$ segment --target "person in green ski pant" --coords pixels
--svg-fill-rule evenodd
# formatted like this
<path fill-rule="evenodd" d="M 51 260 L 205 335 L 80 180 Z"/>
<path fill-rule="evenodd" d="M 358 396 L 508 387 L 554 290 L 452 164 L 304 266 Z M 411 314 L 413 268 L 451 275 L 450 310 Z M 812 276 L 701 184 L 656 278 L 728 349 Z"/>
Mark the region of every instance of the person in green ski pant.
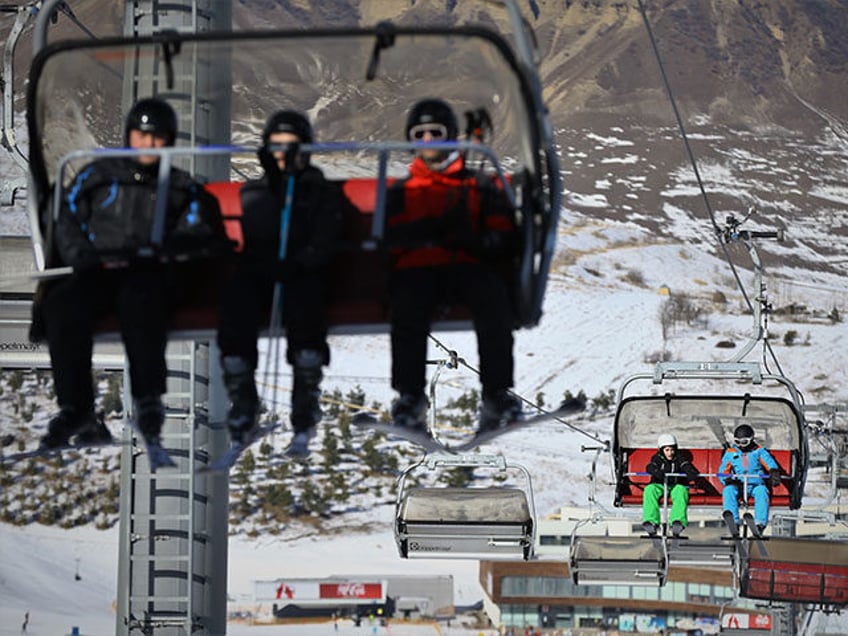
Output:
<path fill-rule="evenodd" d="M 698 471 L 689 460 L 679 450 L 677 441 L 673 434 L 664 433 L 658 437 L 658 451 L 651 457 L 645 469 L 651 475 L 651 481 L 646 486 L 643 493 L 643 527 L 650 536 L 656 536 L 660 525 L 660 506 L 666 487 L 671 501 L 671 509 L 668 521 L 674 537 L 680 536 L 687 524 L 687 510 L 689 498 L 689 483 L 698 477 Z"/>

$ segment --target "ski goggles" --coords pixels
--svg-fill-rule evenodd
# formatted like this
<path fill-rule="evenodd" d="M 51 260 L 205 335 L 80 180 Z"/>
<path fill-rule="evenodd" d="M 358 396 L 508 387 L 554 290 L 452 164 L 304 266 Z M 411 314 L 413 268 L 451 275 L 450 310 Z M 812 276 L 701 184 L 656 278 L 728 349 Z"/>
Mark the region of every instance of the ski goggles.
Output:
<path fill-rule="evenodd" d="M 441 124 L 435 123 L 428 123 L 426 124 L 421 124 L 411 127 L 409 133 L 409 137 L 411 140 L 420 141 L 429 133 L 431 140 L 442 140 L 447 138 L 447 127 Z"/>
<path fill-rule="evenodd" d="M 753 441 L 753 437 L 735 437 L 734 440 L 735 444 L 741 447 L 745 447 L 750 445 Z"/>

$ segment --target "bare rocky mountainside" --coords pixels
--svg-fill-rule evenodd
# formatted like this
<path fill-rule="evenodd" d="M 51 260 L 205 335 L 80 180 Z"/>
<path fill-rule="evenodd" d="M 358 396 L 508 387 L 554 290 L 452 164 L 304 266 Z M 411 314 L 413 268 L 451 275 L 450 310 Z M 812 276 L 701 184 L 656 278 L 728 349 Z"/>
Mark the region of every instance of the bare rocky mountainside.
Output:
<path fill-rule="evenodd" d="M 640 0 L 581 0 L 517 0 L 539 45 L 542 80 L 556 126 L 583 124 L 602 114 L 631 117 L 650 125 L 672 123 L 672 114 L 640 9 L 643 5 L 675 96 L 686 119 L 709 115 L 714 122 L 755 128 L 777 126 L 795 131 L 810 131 L 832 126 L 848 138 L 848 0 Z M 422 16 L 449 23 L 503 24 L 505 15 L 497 2 L 456 0 L 240 0 L 232 5 L 233 29 L 368 25 L 387 19 L 404 25 L 422 21 Z M 123 9 L 118 4 L 101 0 L 75 0 L 68 3 L 78 21 L 99 37 L 122 33 Z M 86 37 L 68 17 L 61 15 L 51 37 Z M 26 73 L 29 41 L 22 39 L 17 57 L 19 78 Z M 8 14 L 0 14 L 1 32 L 8 32 L 14 19 Z"/>
<path fill-rule="evenodd" d="M 700 238 L 687 235 L 684 240 L 712 243 L 710 220 L 722 222 L 727 215 L 743 216 L 749 207 L 757 208 L 752 221 L 763 229 L 784 228 L 789 243 L 780 249 L 764 248 L 765 263 L 845 275 L 848 258 L 848 150 L 848 0 L 517 0 L 538 43 L 541 77 L 560 148 L 568 211 L 598 220 L 637 223 L 663 239 L 681 240 L 679 216 L 687 216 L 699 228 Z M 382 20 L 412 25 L 428 19 L 454 24 L 504 24 L 505 15 L 498 2 L 463 0 L 240 0 L 232 4 L 233 29 L 294 28 L 374 24 Z M 357 86 L 342 86 L 334 96 L 319 95 L 304 76 L 284 89 L 298 92 L 299 102 L 323 104 L 316 116 L 322 139 L 343 138 L 360 123 L 369 122 L 375 133 L 390 138 L 401 130 L 407 101 L 389 94 L 378 110 L 363 108 L 354 122 L 344 100 L 356 100 Z M 263 105 L 284 88 L 266 81 L 268 69 L 286 62 L 273 49 L 259 53 L 251 68 L 238 71 L 250 81 L 234 87 L 235 103 L 250 115 L 234 127 L 233 140 L 251 144 L 267 110 Z M 123 7 L 103 0 L 75 0 L 69 3 L 77 19 L 100 37 L 122 33 Z M 709 211 L 698 190 L 641 10 L 643 6 L 713 209 Z M 22 109 L 29 43 L 26 37 L 18 44 L 16 94 Z M 79 27 L 63 14 L 53 28 L 51 39 L 84 36 Z M 453 59 L 445 59 L 445 85 L 452 81 Z M 0 29 L 8 33 L 13 17 L 0 13 Z"/>
<path fill-rule="evenodd" d="M 749 0 L 643 0 L 648 18 L 674 94 L 687 116 L 709 115 L 719 123 L 757 127 L 777 125 L 791 130 L 810 130 L 833 124 L 845 135 L 848 131 L 848 5 L 845 0 L 794 0 L 775 2 Z M 541 55 L 541 76 L 556 125 L 567 126 L 576 120 L 589 121 L 600 113 L 634 117 L 649 124 L 672 122 L 669 104 L 637 0 L 519 0 L 519 7 L 529 18 Z M 332 24 L 370 24 L 387 19 L 406 24 L 423 11 L 448 22 L 498 23 L 504 17 L 492 8 L 497 3 L 438 0 L 414 0 L 388 3 L 382 0 L 335 0 L 316 2 L 289 0 L 242 0 L 233 7 L 235 28 L 267 26 L 312 26 Z"/>
<path fill-rule="evenodd" d="M 711 222 L 722 223 L 729 214 L 738 218 L 754 207 L 753 222 L 762 228 L 785 230 L 787 239 L 784 247 L 763 246 L 766 265 L 845 274 L 848 210 L 844 204 L 848 171 L 848 0 L 790 0 L 781 2 L 730 0 L 518 0 L 538 43 L 542 84 L 560 146 L 568 208 L 596 220 L 633 222 L 666 239 L 714 244 Z M 233 9 L 234 27 L 372 24 L 382 20 L 413 24 L 423 14 L 451 23 L 499 24 L 505 18 L 494 2 L 419 0 L 392 3 L 378 0 L 333 0 L 321 3 L 291 0 L 240 1 Z M 709 200 L 709 208 L 698 190 L 652 44 L 656 48 L 687 133 Z M 403 114 L 388 102 L 380 117 L 395 129 Z M 696 235 L 681 235 L 677 215 L 691 216 Z"/>

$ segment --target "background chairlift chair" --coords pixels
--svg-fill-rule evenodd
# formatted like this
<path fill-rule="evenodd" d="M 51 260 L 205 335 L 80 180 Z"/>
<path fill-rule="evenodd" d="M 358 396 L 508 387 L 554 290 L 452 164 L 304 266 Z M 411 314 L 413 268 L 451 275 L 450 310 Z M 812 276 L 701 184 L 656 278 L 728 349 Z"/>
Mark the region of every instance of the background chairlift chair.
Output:
<path fill-rule="evenodd" d="M 653 374 L 637 374 L 626 379 L 619 390 L 615 419 L 612 460 L 615 477 L 615 505 L 619 507 L 641 507 L 643 489 L 650 479 L 644 468 L 656 450 L 657 431 L 674 431 L 682 452 L 687 452 L 700 477 L 690 488 L 689 506 L 690 514 L 700 508 L 715 509 L 716 524 L 700 527 L 688 526 L 684 539 L 669 542 L 668 557 L 672 564 L 702 567 L 729 567 L 735 554 L 737 560 L 744 557 L 724 526 L 718 523 L 723 505 L 721 484 L 718 477 L 721 458 L 732 437 L 733 430 L 744 422 L 754 427 L 758 442 L 767 447 L 781 467 L 782 483 L 771 490 L 770 503 L 771 508 L 796 509 L 800 507 L 807 466 L 806 437 L 799 396 L 793 384 L 784 377 L 764 374 L 758 363 L 736 362 L 679 362 L 658 364 Z M 631 394 L 636 383 L 645 380 L 652 381 L 653 392 Z M 677 382 L 688 388 L 685 394 L 673 393 L 668 385 Z M 749 498 L 742 507 L 754 506 Z M 697 391 L 690 388 L 698 380 Z"/>
<path fill-rule="evenodd" d="M 509 464 L 503 456 L 437 454 L 426 455 L 421 461 L 408 467 L 399 477 L 394 533 L 400 556 L 404 558 L 511 559 L 529 560 L 533 554 L 536 526 L 531 477 L 526 468 L 519 464 Z M 431 470 L 462 467 L 488 468 L 497 471 L 518 470 L 526 478 L 527 490 L 512 487 L 490 488 L 423 487 L 407 485 L 407 480 L 414 471 L 422 467 Z"/>
<path fill-rule="evenodd" d="M 569 566 L 573 582 L 577 585 L 609 585 L 664 586 L 668 571 L 668 554 L 665 540 L 660 536 L 647 540 L 640 537 L 605 536 L 581 536 L 578 532 L 581 524 L 577 524 L 572 533 L 569 560 Z"/>
<path fill-rule="evenodd" d="M 738 425 L 746 423 L 753 427 L 758 443 L 768 448 L 780 466 L 782 476 L 781 485 L 771 491 L 771 507 L 796 509 L 800 506 L 807 469 L 807 444 L 800 399 L 794 385 L 782 376 L 763 374 L 758 363 L 660 363 L 653 375 L 643 374 L 626 379 L 620 388 L 614 426 L 613 458 L 616 484 L 615 506 L 641 505 L 642 490 L 649 479 L 645 472 L 645 465 L 656 449 L 656 430 L 673 430 L 682 448 L 692 453 L 692 462 L 704 478 L 690 488 L 689 506 L 722 507 L 721 484 L 718 478 L 721 457 Z M 725 382 L 723 388 L 682 394 L 668 392 L 626 396 L 627 386 L 639 379 L 652 379 L 655 387 L 669 381 L 698 379 Z M 782 395 L 775 395 L 774 389 L 782 391 Z M 770 382 L 769 392 L 763 382 Z"/>
<path fill-rule="evenodd" d="M 782 538 L 772 537 L 761 541 L 749 541 L 747 555 L 741 559 L 739 571 L 740 596 L 750 598 L 779 602 L 808 603 L 832 609 L 848 605 L 848 542 L 819 539 Z"/>

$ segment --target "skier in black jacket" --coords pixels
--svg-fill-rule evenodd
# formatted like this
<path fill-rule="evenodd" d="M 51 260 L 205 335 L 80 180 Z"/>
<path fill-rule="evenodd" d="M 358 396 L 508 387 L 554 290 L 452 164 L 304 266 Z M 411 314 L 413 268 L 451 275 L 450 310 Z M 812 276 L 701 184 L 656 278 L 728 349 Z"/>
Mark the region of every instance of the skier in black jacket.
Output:
<path fill-rule="evenodd" d="M 327 339 L 328 269 L 336 250 L 342 227 L 342 200 L 340 191 L 326 181 L 321 170 L 311 165 L 308 151 L 300 151 L 298 144 L 314 142 L 312 126 L 306 116 L 297 111 L 283 110 L 275 113 L 266 122 L 258 155 L 265 174 L 259 179 L 246 182 L 241 188 L 243 249 L 239 256 L 234 275 L 224 287 L 218 337 L 225 382 L 231 403 L 227 421 L 233 443 L 248 444 L 252 439 L 258 423 L 259 402 L 254 376 L 258 361 L 257 338 L 271 303 L 275 283 L 282 283 L 282 319 L 287 339 L 286 359 L 294 368 L 290 416 L 294 435 L 287 452 L 290 456 L 305 456 L 321 414 L 319 403 L 322 366 L 329 364 L 330 354 Z M 285 215 L 289 221 L 282 229 L 287 235 L 281 258 L 280 241 L 282 220 Z M 270 147 L 288 145 L 287 151 Z M 287 194 L 291 196 L 287 216 Z"/>
<path fill-rule="evenodd" d="M 158 444 L 165 415 L 161 397 L 166 391 L 165 351 L 168 325 L 174 300 L 172 256 L 182 261 L 226 249 L 227 241 L 217 200 L 181 169 L 170 170 L 163 238 L 159 246 L 152 241 L 158 184 L 159 160 L 158 155 L 138 155 L 132 157 L 97 159 L 83 168 L 66 191 L 55 230 L 55 246 L 64 264 L 74 267 L 73 275 L 47 287 L 38 309 L 49 347 L 59 412 L 50 422 L 40 447 L 48 449 L 64 446 L 73 439 L 81 443 L 110 440 L 109 431 L 95 418 L 91 360 L 95 325 L 106 313 L 116 313 L 129 365 L 135 425 L 149 444 Z M 165 101 L 149 98 L 138 101 L 127 114 L 125 125 L 125 144 L 132 149 L 159 148 L 173 145 L 177 135 L 177 116 Z"/>
<path fill-rule="evenodd" d="M 688 458 L 679 451 L 676 438 L 670 434 L 661 434 L 658 439 L 658 451 L 652 456 L 647 465 L 646 470 L 651 476 L 651 481 L 646 486 L 643 493 L 643 526 L 649 535 L 655 535 L 660 524 L 660 513 L 659 504 L 667 487 L 667 495 L 671 500 L 671 510 L 669 516 L 673 536 L 679 536 L 687 525 L 687 511 L 689 496 L 688 484 L 698 477 L 699 473 Z"/>

